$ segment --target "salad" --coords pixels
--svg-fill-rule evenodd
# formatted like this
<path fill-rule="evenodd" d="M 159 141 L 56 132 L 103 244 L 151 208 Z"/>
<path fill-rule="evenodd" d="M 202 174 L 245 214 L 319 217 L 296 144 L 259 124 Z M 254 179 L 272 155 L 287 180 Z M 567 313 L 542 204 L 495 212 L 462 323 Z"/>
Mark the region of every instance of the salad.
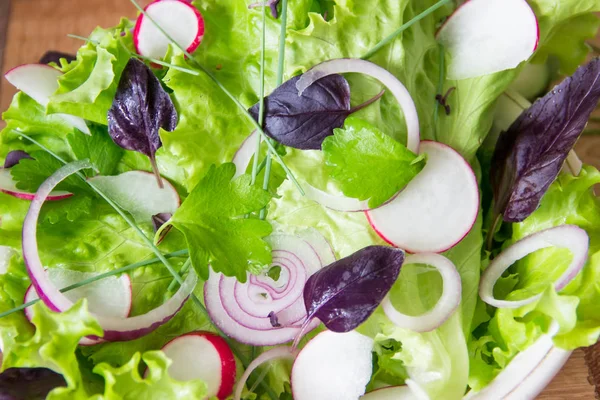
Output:
<path fill-rule="evenodd" d="M 132 0 L 139 13 L 136 19 L 123 18 L 114 28 L 97 28 L 87 37 L 69 35 L 83 43 L 76 55 L 48 53 L 40 63 L 14 67 L 4 77 L 19 90 L 2 118 L 7 125 L 0 133 L 0 333 L 2 352 L 0 397 L 10 399 L 366 399 L 533 399 L 541 388 L 530 383 L 547 362 L 563 363 L 573 349 L 594 344 L 600 335 L 600 202 L 592 190 L 600 181 L 600 171 L 580 162 L 573 150 L 600 98 L 600 59 L 589 57 L 599 25 L 599 0 L 372 0 L 273 0 L 252 4 L 239 0 L 156 0 L 144 8 Z"/>

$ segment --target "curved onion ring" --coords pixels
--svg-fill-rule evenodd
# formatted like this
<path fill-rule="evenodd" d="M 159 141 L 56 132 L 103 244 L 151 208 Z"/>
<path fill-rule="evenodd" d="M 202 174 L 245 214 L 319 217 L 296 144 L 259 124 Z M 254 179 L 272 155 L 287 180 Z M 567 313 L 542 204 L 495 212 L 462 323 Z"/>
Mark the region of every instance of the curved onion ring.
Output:
<path fill-rule="evenodd" d="M 443 281 L 443 291 L 441 296 L 433 309 L 419 316 L 411 316 L 400 313 L 392 304 L 388 294 L 384 299 L 382 303 L 383 310 L 388 318 L 397 326 L 419 332 L 427 332 L 435 329 L 444 323 L 454 312 L 459 305 L 461 300 L 461 278 L 454 264 L 448 259 L 442 255 L 431 253 L 424 253 L 422 254 L 411 255 L 406 258 L 404 265 L 413 264 L 425 264 L 430 265 L 437 269 L 442 277 Z"/>
<path fill-rule="evenodd" d="M 418 116 L 415 104 L 410 94 L 406 88 L 393 74 L 381 67 L 371 62 L 359 59 L 336 59 L 323 62 L 313 67 L 301 76 L 295 84 L 301 96 L 305 89 L 321 78 L 334 74 L 349 73 L 360 73 L 373 77 L 382 83 L 394 96 L 398 102 L 403 112 L 407 126 L 407 148 L 416 154 L 419 153 L 420 136 Z"/>
<path fill-rule="evenodd" d="M 255 154 L 257 149 L 257 137 L 258 133 L 255 129 L 242 143 L 238 150 L 236 152 L 232 160 L 236 167 L 236 172 L 234 177 L 237 177 L 245 173 L 250 162 L 252 158 Z"/>
<path fill-rule="evenodd" d="M 234 400 L 240 400 L 246 381 L 254 370 L 264 363 L 277 359 L 288 359 L 293 360 L 297 357 L 298 351 L 293 350 L 291 347 L 276 347 L 264 352 L 251 362 L 242 376 L 236 385 L 234 396 Z"/>
<path fill-rule="evenodd" d="M 583 229 L 573 225 L 562 225 L 532 234 L 515 243 L 501 252 L 491 263 L 482 275 L 479 291 L 479 295 L 484 302 L 498 308 L 517 308 L 540 299 L 541 293 L 525 299 L 516 301 L 498 300 L 493 296 L 493 289 L 496 282 L 513 263 L 538 250 L 551 247 L 568 248 L 573 255 L 572 261 L 560 278 L 554 284 L 555 290 L 559 291 L 567 285 L 579 272 L 587 261 L 589 245 L 589 237 Z"/>
<path fill-rule="evenodd" d="M 52 284 L 47 275 L 40 260 L 37 243 L 37 224 L 42 206 L 50 193 L 58 184 L 68 177 L 83 169 L 92 168 L 91 163 L 84 161 L 76 161 L 60 168 L 40 186 L 31 204 L 23 225 L 23 255 L 27 269 L 33 285 L 41 300 L 53 311 L 60 312 L 70 309 L 74 304 Z M 128 318 L 124 318 L 94 315 L 104 331 L 104 341 L 128 341 L 146 335 L 170 320 L 183 306 L 196 285 L 197 281 L 197 275 L 192 269 L 178 291 L 162 305 L 145 314 Z"/>
<path fill-rule="evenodd" d="M 328 243 L 317 231 L 309 230 L 296 235 L 274 234 L 269 238 L 273 251 L 273 264 L 281 267 L 282 271 L 277 282 L 264 274 L 258 277 L 249 275 L 246 283 L 240 283 L 235 279 L 211 272 L 204 289 L 206 307 L 214 323 L 229 336 L 241 342 L 256 345 L 272 345 L 284 343 L 292 340 L 297 336 L 306 317 L 306 311 L 303 295 L 304 285 L 312 274 L 335 259 Z M 308 329 L 313 329 L 320 323 L 316 320 L 308 324 Z M 278 326 L 274 327 L 270 317 L 275 314 Z"/>

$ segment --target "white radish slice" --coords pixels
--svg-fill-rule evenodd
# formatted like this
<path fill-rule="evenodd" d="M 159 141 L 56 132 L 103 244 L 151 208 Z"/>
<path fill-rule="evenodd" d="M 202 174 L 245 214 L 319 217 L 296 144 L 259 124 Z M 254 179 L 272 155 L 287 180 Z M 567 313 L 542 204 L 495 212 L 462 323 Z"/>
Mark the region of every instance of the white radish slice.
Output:
<path fill-rule="evenodd" d="M 393 94 L 402 109 L 407 126 L 407 148 L 415 153 L 419 152 L 420 137 L 418 116 L 415 104 L 410 94 L 406 88 L 393 74 L 381 67 L 371 62 L 359 59 L 335 59 L 324 62 L 313 67 L 302 75 L 300 79 L 297 81 L 296 86 L 300 94 L 313 83 L 322 78 L 333 74 L 352 73 L 360 73 L 370 76 L 379 81 Z"/>
<path fill-rule="evenodd" d="M 294 360 L 298 353 L 290 347 L 275 347 L 261 354 L 251 362 L 242 376 L 236 385 L 234 396 L 234 400 L 240 400 L 241 398 L 245 383 L 254 370 L 263 364 L 278 359 L 287 359 Z"/>
<path fill-rule="evenodd" d="M 469 0 L 457 9 L 440 29 L 437 34 L 437 40 L 443 44 L 451 56 L 451 60 L 447 72 L 448 79 L 454 80 L 471 78 L 486 75 L 516 67 L 531 56 L 538 46 L 539 36 L 539 30 L 537 18 L 526 0 Z"/>
<path fill-rule="evenodd" d="M 173 214 L 180 207 L 180 198 L 176 190 L 170 182 L 161 177 L 164 187 L 159 188 L 155 174 L 143 171 L 129 171 L 116 176 L 98 176 L 90 178 L 89 181 L 114 201 L 122 208 L 130 213 L 137 222 L 148 222 L 152 221 L 152 216 L 163 213 Z"/>
<path fill-rule="evenodd" d="M 13 68 L 5 74 L 5 78 L 15 87 L 30 97 L 45 108 L 48 105 L 50 98 L 59 88 L 58 79 L 63 73 L 45 64 L 27 64 Z M 87 134 L 91 134 L 89 129 L 83 119 L 78 117 L 66 114 L 52 114 L 57 116 L 70 125 Z"/>
<path fill-rule="evenodd" d="M 89 311 L 100 315 L 104 315 L 125 318 L 129 316 L 132 304 L 132 291 L 131 282 L 129 276 L 125 274 L 119 278 L 115 277 L 109 277 L 65 293 L 65 296 L 75 303 L 82 298 L 87 298 Z M 47 270 L 48 277 L 57 287 L 64 288 L 84 280 L 94 277 L 96 274 L 62 269 L 55 268 Z M 33 285 L 27 289 L 24 300 L 24 304 L 39 298 L 39 297 Z M 79 344 L 85 346 L 94 345 L 104 341 L 98 338 L 82 338 Z M 33 316 L 33 308 L 25 308 L 25 316 L 31 321 Z"/>
<path fill-rule="evenodd" d="M 194 332 L 175 338 L 161 349 L 172 362 L 168 370 L 169 375 L 174 379 L 180 381 L 187 381 L 197 379 L 204 381 L 208 387 L 207 398 L 216 397 L 221 400 L 225 399 L 232 393 L 236 374 L 236 363 L 233 353 L 223 338 L 210 332 Z"/>
<path fill-rule="evenodd" d="M 407 378 L 405 386 L 398 386 L 381 388 L 368 393 L 360 398 L 360 400 L 428 400 L 430 399 L 427 393 L 413 381 Z"/>
<path fill-rule="evenodd" d="M 92 168 L 91 164 L 86 161 L 76 161 L 61 167 L 41 185 L 31 204 L 23 225 L 22 241 L 23 245 L 23 255 L 29 276 L 42 301 L 53 311 L 60 312 L 70 309 L 74 303 L 67 298 L 48 278 L 40 258 L 37 243 L 37 224 L 41 209 L 48 195 L 61 181 L 83 169 Z M 183 306 L 195 287 L 198 279 L 195 272 L 192 268 L 176 293 L 162 305 L 144 314 L 133 317 L 123 318 L 93 314 L 96 318 L 104 332 L 104 341 L 126 341 L 136 339 L 153 331 L 171 319 Z"/>
<path fill-rule="evenodd" d="M 357 399 L 364 394 L 372 373 L 372 354 L 373 340 L 355 331 L 344 333 L 338 333 L 330 331 L 324 331 L 313 338 L 300 352 L 293 365 L 291 377 L 292 392 L 295 400 L 312 400 Z"/>
<path fill-rule="evenodd" d="M 424 254 L 409 255 L 406 259 L 404 264 L 424 264 L 432 266 L 439 271 L 443 281 L 443 287 L 442 294 L 435 306 L 431 310 L 420 316 L 410 316 L 399 312 L 393 305 L 388 294 L 384 299 L 382 303 L 382 307 L 386 315 L 393 323 L 399 327 L 412 330 L 416 332 L 428 332 L 435 329 L 444 323 L 454 312 L 460 304 L 462 287 L 461 282 L 461 278 L 454 264 L 447 258 L 438 254 Z"/>
<path fill-rule="evenodd" d="M 28 192 L 17 188 L 9 169 L 0 168 L 0 192 L 7 194 L 20 199 L 25 200 L 31 201 L 35 197 L 35 193 Z M 72 194 L 68 192 L 62 191 L 53 191 L 47 198 L 48 201 L 54 201 L 63 200 L 72 196 Z"/>
<path fill-rule="evenodd" d="M 134 44 L 139 55 L 161 60 L 165 55 L 171 42 L 154 23 L 159 25 L 180 46 L 192 54 L 200 44 L 204 35 L 204 20 L 199 11 L 189 2 L 181 0 L 160 1 L 160 0 L 149 4 L 144 10 L 151 18 L 146 17 L 143 13 L 139 15 L 133 32 Z"/>
<path fill-rule="evenodd" d="M 551 247 L 565 248 L 570 250 L 573 256 L 572 261 L 562 275 L 554 284 L 555 291 L 560 291 L 579 273 L 587 261 L 589 245 L 589 237 L 586 231 L 574 225 L 563 225 L 537 232 L 522 239 L 504 250 L 496 257 L 482 274 L 479 291 L 479 295 L 484 302 L 498 308 L 517 308 L 531 303 L 541 298 L 541 293 L 525 299 L 516 301 L 500 300 L 495 298 L 493 292 L 495 283 L 512 264 L 535 251 Z"/>
<path fill-rule="evenodd" d="M 427 155 L 427 163 L 423 170 L 390 202 L 376 209 L 365 212 L 374 230 L 387 242 L 412 253 L 441 253 L 451 248 L 461 241 L 471 230 L 476 220 L 479 210 L 479 189 L 476 177 L 468 162 L 457 152 L 445 144 L 429 141 L 422 141 L 420 153 Z"/>
<path fill-rule="evenodd" d="M 6 274 L 10 265 L 10 261 L 12 258 L 16 253 L 16 251 L 10 247 L 6 246 L 0 246 L 0 275 L 2 274 Z"/>
<path fill-rule="evenodd" d="M 513 396 L 518 391 L 522 391 L 526 392 L 537 387 L 540 391 L 538 380 L 550 380 L 553 374 L 543 376 L 543 370 L 550 371 L 554 373 L 558 372 L 557 365 L 567 360 L 563 357 L 571 352 L 555 348 L 553 344 L 553 337 L 558 331 L 558 324 L 553 323 L 548 333 L 544 334 L 531 345 L 523 351 L 516 355 L 510 362 L 494 379 L 490 384 L 478 392 L 470 392 L 465 396 L 465 400 L 480 400 L 531 399 L 535 398 L 535 394 L 532 396 Z M 527 388 L 526 382 L 531 383 L 533 387 Z"/>

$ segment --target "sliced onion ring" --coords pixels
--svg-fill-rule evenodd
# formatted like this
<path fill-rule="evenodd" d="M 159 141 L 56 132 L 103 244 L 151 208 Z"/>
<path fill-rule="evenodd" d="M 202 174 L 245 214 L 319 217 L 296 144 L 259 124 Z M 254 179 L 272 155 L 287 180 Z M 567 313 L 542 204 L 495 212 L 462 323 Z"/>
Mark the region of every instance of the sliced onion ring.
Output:
<path fill-rule="evenodd" d="M 83 169 L 92 168 L 91 164 L 86 161 L 76 161 L 60 168 L 40 186 L 31 204 L 23 225 L 23 257 L 31 280 L 42 301 L 53 311 L 62 312 L 71 308 L 74 304 L 52 284 L 46 273 L 40 260 L 37 243 L 37 227 L 40 211 L 47 197 L 58 184 L 71 175 Z M 170 320 L 183 306 L 196 285 L 198 277 L 192 269 L 178 291 L 172 297 L 159 307 L 145 314 L 128 318 L 124 318 L 94 315 L 104 331 L 104 341 L 128 341 L 146 335 Z"/>
<path fill-rule="evenodd" d="M 572 261 L 560 278 L 554 284 L 555 290 L 559 291 L 575 278 L 587 261 L 589 245 L 589 237 L 583 229 L 573 225 L 562 225 L 532 234 L 515 243 L 501 252 L 491 263 L 482 275 L 479 291 L 479 295 L 484 302 L 498 308 L 517 308 L 534 302 L 540 298 L 541 293 L 525 299 L 516 301 L 501 300 L 494 298 L 493 291 L 496 282 L 513 263 L 538 250 L 551 247 L 568 248 L 573 255 Z"/>
<path fill-rule="evenodd" d="M 409 329 L 416 332 L 428 332 L 435 329 L 444 323 L 454 312 L 459 305 L 461 300 L 461 292 L 462 288 L 460 276 L 454 264 L 447 258 L 441 255 L 432 253 L 425 253 L 421 254 L 411 255 L 406 258 L 404 265 L 413 264 L 424 264 L 432 266 L 438 270 L 443 280 L 443 290 L 441 296 L 433 309 L 419 316 L 410 316 L 399 312 L 392 304 L 388 294 L 381 304 L 386 315 L 393 323 L 399 327 Z"/>
<path fill-rule="evenodd" d="M 232 160 L 236 167 L 235 177 L 242 175 L 246 172 L 248 166 L 252 158 L 255 154 L 257 150 L 257 138 L 258 132 L 255 130 L 244 140 L 239 148 L 236 152 Z"/>
<path fill-rule="evenodd" d="M 371 62 L 359 59 L 334 59 L 322 63 L 315 66 L 302 75 L 296 84 L 298 90 L 300 95 L 310 86 L 319 79 L 333 74 L 352 73 L 360 73 L 373 77 L 382 83 L 394 96 L 402 109 L 407 126 L 407 148 L 417 155 L 419 151 L 420 137 L 418 116 L 415 104 L 410 94 L 406 88 L 393 74 L 381 67 Z"/>
<path fill-rule="evenodd" d="M 238 382 L 234 394 L 234 400 L 240 400 L 246 382 L 249 377 L 256 368 L 265 363 L 278 359 L 286 359 L 293 360 L 297 357 L 298 351 L 294 350 L 290 347 L 283 346 L 274 348 L 273 348 L 263 353 L 251 362 Z"/>

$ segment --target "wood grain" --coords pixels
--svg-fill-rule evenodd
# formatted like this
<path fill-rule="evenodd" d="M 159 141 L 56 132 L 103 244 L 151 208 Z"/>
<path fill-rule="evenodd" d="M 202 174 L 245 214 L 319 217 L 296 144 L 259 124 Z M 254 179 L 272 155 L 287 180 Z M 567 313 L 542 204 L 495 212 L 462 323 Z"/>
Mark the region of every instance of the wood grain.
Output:
<path fill-rule="evenodd" d="M 95 26 L 110 26 L 116 24 L 121 16 L 135 16 L 135 8 L 127 0 L 89 0 L 83 3 L 77 0 L 13 0 L 9 20 L 4 60 L 1 65 L 3 73 L 17 65 L 35 62 L 49 49 L 74 53 L 82 43 L 76 40 L 67 38 L 66 34 L 71 33 L 87 36 Z M 577 350 L 563 369 L 539 398 L 543 400 L 563 400 L 594 399 L 593 387 L 588 383 L 588 372 L 584 362 L 583 351 Z M 577 151 L 583 160 L 600 168 L 600 136 L 581 138 L 577 146 Z M 0 86 L 0 109 L 7 109 L 15 90 L 3 80 Z M 0 0 L 0 27 L 3 18 L 7 18 L 8 0 Z M 0 28 L 0 63 L 2 60 L 2 52 L 3 32 Z"/>

